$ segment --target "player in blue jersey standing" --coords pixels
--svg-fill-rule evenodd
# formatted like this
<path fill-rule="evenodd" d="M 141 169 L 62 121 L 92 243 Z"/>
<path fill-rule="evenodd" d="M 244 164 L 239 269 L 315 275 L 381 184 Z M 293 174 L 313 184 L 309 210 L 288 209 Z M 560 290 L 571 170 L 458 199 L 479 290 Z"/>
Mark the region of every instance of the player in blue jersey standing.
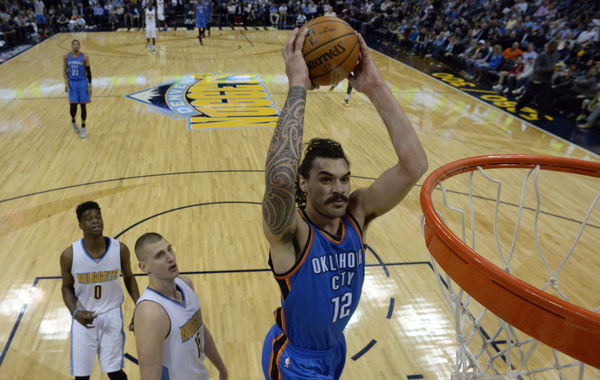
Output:
<path fill-rule="evenodd" d="M 203 45 L 203 38 L 205 37 L 205 33 L 207 26 L 207 9 L 209 6 L 206 0 L 199 0 L 196 6 L 195 16 L 196 18 L 196 26 L 198 29 L 198 39 L 201 45 Z"/>
<path fill-rule="evenodd" d="M 92 94 L 92 78 L 89 57 L 80 51 L 80 42 L 74 39 L 71 44 L 72 50 L 64 56 L 64 68 L 65 92 L 67 92 L 70 105 L 71 124 L 74 131 L 79 134 L 80 139 L 84 139 L 87 137 L 86 124 L 86 119 L 87 115 L 86 104 L 90 103 Z M 81 128 L 79 128 L 76 122 L 77 104 L 81 105 Z"/>
<path fill-rule="evenodd" d="M 359 303 L 364 276 L 364 234 L 370 221 L 395 207 L 406 195 L 427 169 L 427 157 L 410 122 L 392 95 L 371 58 L 368 47 L 360 35 L 361 61 L 349 79 L 354 89 L 363 93 L 370 99 L 385 125 L 397 157 L 397 163 L 385 171 L 368 187 L 351 191 L 349 163 L 340 144 L 330 139 L 311 139 L 301 163 L 301 157 L 304 115 L 307 90 L 312 88 L 302 50 L 306 30 L 301 33 L 295 28 L 283 51 L 289 85 L 288 96 L 272 138 L 266 161 L 266 187 L 262 205 L 264 231 L 270 247 L 270 265 L 282 293 L 281 307 L 275 311 L 275 322 L 265 338 L 262 355 L 263 372 L 266 379 L 339 379 L 344 366 L 346 349 L 343 331 Z"/>

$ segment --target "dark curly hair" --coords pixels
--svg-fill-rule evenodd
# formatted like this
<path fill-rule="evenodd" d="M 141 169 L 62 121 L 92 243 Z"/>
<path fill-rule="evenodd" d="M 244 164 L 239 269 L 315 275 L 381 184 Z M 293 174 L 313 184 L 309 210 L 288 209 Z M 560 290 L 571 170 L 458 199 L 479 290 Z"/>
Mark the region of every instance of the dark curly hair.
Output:
<path fill-rule="evenodd" d="M 341 144 L 331 139 L 317 138 L 313 138 L 306 144 L 306 148 L 304 153 L 304 157 L 298 169 L 298 174 L 296 180 L 296 203 L 299 208 L 302 208 L 306 206 L 306 194 L 300 189 L 299 182 L 300 175 L 306 179 L 309 178 L 311 168 L 314 160 L 319 157 L 336 159 L 341 158 L 345 160 L 350 167 L 350 163 L 345 154 Z"/>
<path fill-rule="evenodd" d="M 98 210 L 100 212 L 101 210 L 97 202 L 91 201 L 87 201 L 77 206 L 76 211 L 76 213 L 78 221 L 81 221 L 84 212 L 89 210 L 92 209 Z"/>

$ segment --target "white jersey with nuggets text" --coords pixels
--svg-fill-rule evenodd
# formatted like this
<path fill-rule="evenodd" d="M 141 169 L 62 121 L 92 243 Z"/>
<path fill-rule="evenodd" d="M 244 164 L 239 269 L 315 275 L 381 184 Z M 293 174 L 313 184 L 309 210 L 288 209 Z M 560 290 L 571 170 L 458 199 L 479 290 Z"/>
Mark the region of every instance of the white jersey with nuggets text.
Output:
<path fill-rule="evenodd" d="M 198 298 L 193 289 L 180 278 L 175 278 L 175 284 L 182 296 L 182 301 L 178 302 L 166 297 L 152 289 L 147 288 L 137 302 L 138 306 L 142 302 L 148 301 L 158 303 L 166 312 L 170 320 L 171 328 L 163 344 L 163 377 L 172 380 L 187 380 L 192 379 L 205 380 L 209 379 L 208 371 L 203 363 L 205 357 L 204 350 L 204 327 Z"/>
<path fill-rule="evenodd" d="M 164 13 L 164 0 L 157 0 L 156 5 L 157 3 L 157 16 L 159 21 L 163 21 L 165 20 Z"/>
<path fill-rule="evenodd" d="M 145 11 L 145 22 L 146 28 L 147 30 L 156 28 L 156 8 L 151 9 L 153 10 L 147 9 Z"/>
<path fill-rule="evenodd" d="M 77 299 L 77 309 L 93 311 L 97 314 L 104 313 L 115 308 L 120 307 L 124 299 L 122 287 L 120 280 L 121 268 L 120 245 L 119 241 L 105 236 L 106 244 L 106 249 L 103 255 L 99 258 L 95 259 L 86 251 L 83 243 L 83 239 L 76 241 L 72 244 L 73 258 L 71 271 L 74 278 L 74 285 L 75 295 Z"/>

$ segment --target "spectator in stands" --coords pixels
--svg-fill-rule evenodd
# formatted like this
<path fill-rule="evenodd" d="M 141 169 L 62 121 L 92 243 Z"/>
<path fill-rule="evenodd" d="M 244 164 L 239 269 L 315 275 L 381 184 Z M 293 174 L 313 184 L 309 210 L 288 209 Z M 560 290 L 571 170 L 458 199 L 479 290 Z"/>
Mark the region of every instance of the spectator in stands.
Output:
<path fill-rule="evenodd" d="M 305 14 L 301 13 L 300 12 L 296 18 L 296 25 L 297 27 L 301 27 L 303 24 L 307 22 L 307 18 Z"/>
<path fill-rule="evenodd" d="M 590 103 L 586 107 L 585 111 L 590 112 L 586 117 L 585 113 L 581 115 L 578 119 L 583 120 L 583 123 L 577 124 L 577 128 L 586 129 L 597 127 L 600 125 L 600 85 L 596 85 L 596 94 Z"/>
<path fill-rule="evenodd" d="M 34 0 L 33 5 L 34 6 L 35 16 L 39 33 L 41 38 L 46 38 L 46 23 L 47 23 L 45 15 L 45 6 L 42 0 Z"/>
<path fill-rule="evenodd" d="M 470 63 L 475 61 L 480 49 L 484 44 L 479 44 L 477 40 L 471 39 L 468 43 L 468 45 L 464 51 L 460 53 L 458 57 L 458 61 L 460 64 L 461 69 L 468 71 L 467 68 Z"/>
<path fill-rule="evenodd" d="M 595 28 L 593 24 L 592 25 L 588 25 L 586 29 L 579 34 L 576 39 L 577 44 L 581 46 L 586 46 L 591 43 L 593 42 L 597 42 L 598 40 L 598 29 L 596 26 Z"/>
<path fill-rule="evenodd" d="M 279 13 L 277 5 L 273 1 L 270 3 L 269 10 L 270 14 L 269 17 L 271 24 L 271 26 L 277 27 L 279 23 Z"/>
<path fill-rule="evenodd" d="M 562 35 L 558 42 L 557 51 L 559 55 L 559 60 L 563 61 L 567 60 L 570 56 L 576 45 L 576 41 L 575 41 L 573 32 L 569 31 L 568 33 Z"/>
<path fill-rule="evenodd" d="M 548 105 L 548 109 L 557 109 L 562 112 L 570 118 L 576 116 L 581 108 L 582 102 L 586 99 L 592 99 L 595 95 L 597 83 L 596 77 L 597 73 L 596 67 L 591 67 L 585 75 L 573 76 L 552 87 L 551 99 Z"/>
<path fill-rule="evenodd" d="M 56 23 L 60 32 L 64 32 L 68 31 L 69 20 L 65 15 L 64 13 L 60 13 L 56 21 Z"/>
<path fill-rule="evenodd" d="M 128 0 L 124 3 L 124 14 L 123 18 L 124 20 L 124 24 L 127 28 L 128 32 L 135 24 L 139 29 L 140 26 L 139 21 L 140 21 L 138 8 Z"/>
<path fill-rule="evenodd" d="M 84 16 L 81 14 L 80 13 L 77 17 L 76 22 L 76 30 L 79 31 L 83 31 L 85 30 L 86 22 Z"/>
<path fill-rule="evenodd" d="M 514 6 L 513 6 L 515 10 L 520 16 L 524 16 L 527 12 L 528 8 L 528 4 L 526 0 L 516 0 Z"/>
<path fill-rule="evenodd" d="M 538 111 L 541 117 L 546 113 L 551 87 L 551 81 L 555 66 L 558 60 L 558 54 L 556 51 L 557 43 L 553 40 L 546 44 L 545 51 L 539 54 L 535 62 L 532 78 L 527 87 L 524 94 L 520 97 L 515 108 L 518 113 L 522 108 L 536 98 L 538 101 Z"/>
<path fill-rule="evenodd" d="M 94 25 L 99 26 L 103 25 L 105 23 L 104 20 L 104 16 L 105 12 L 104 8 L 99 4 L 101 3 L 97 3 L 93 5 L 93 21 Z"/>
<path fill-rule="evenodd" d="M 512 47 L 505 49 L 502 53 L 503 58 L 507 60 L 515 60 L 523 54 L 523 52 L 519 47 L 519 43 L 515 41 L 514 43 L 513 41 Z"/>
<path fill-rule="evenodd" d="M 472 81 L 475 77 L 475 70 L 476 66 L 485 62 L 489 59 L 493 51 L 490 46 L 490 42 L 488 41 L 480 40 L 478 43 L 478 47 L 473 57 L 465 60 L 466 69 L 467 73 L 466 78 Z"/>
<path fill-rule="evenodd" d="M 308 18 L 311 19 L 317 16 L 317 10 L 318 8 L 316 4 L 311 0 L 308 5 Z"/>
<path fill-rule="evenodd" d="M 464 49 L 463 45 L 461 44 L 458 35 L 452 35 L 449 39 L 448 43 L 442 52 L 441 56 L 440 56 L 439 60 L 446 63 L 452 67 L 460 67 L 460 63 L 459 58 Z"/>
<path fill-rule="evenodd" d="M 363 22 L 362 21 L 360 30 L 361 34 L 366 35 L 371 31 L 375 30 L 382 24 L 383 20 L 383 15 L 380 13 L 376 12 L 372 12 L 367 22 Z"/>
<path fill-rule="evenodd" d="M 507 96 L 516 96 L 521 94 L 524 90 L 528 84 L 531 79 L 533 72 L 535 60 L 534 58 L 524 58 L 525 62 L 525 67 L 521 73 L 514 76 L 507 76 L 507 85 L 502 91 L 503 94 Z"/>
<path fill-rule="evenodd" d="M 524 59 L 526 63 L 531 59 L 531 60 L 535 61 L 536 57 L 537 59 L 538 54 L 533 43 L 529 43 L 527 46 L 527 50 L 523 54 Z"/>
<path fill-rule="evenodd" d="M 332 6 L 328 4 L 325 4 L 324 7 L 324 16 L 333 17 L 337 17 L 337 15 Z"/>
<path fill-rule="evenodd" d="M 282 2 L 278 9 L 279 15 L 279 27 L 283 29 L 287 24 L 287 19 L 288 7 L 286 2 Z"/>
<path fill-rule="evenodd" d="M 477 79 L 481 79 L 486 72 L 496 72 L 500 67 L 502 63 L 503 59 L 502 50 L 500 45 L 495 45 L 492 50 L 492 54 L 490 54 L 486 60 L 477 62 L 475 66 L 475 71 Z"/>
<path fill-rule="evenodd" d="M 0 34 L 3 38 L 5 42 L 5 47 L 11 47 L 17 44 L 18 42 L 17 38 L 17 34 L 14 22 L 11 19 L 7 20 L 4 18 L 0 18 Z"/>
<path fill-rule="evenodd" d="M 515 63 L 509 71 L 501 71 L 497 74 L 499 75 L 498 83 L 492 87 L 498 93 L 502 93 L 505 87 L 504 85 L 506 79 L 507 82 L 509 77 L 515 77 L 523 72 L 525 68 L 525 63 L 523 60 L 523 55 L 516 57 Z"/>
<path fill-rule="evenodd" d="M 412 44 L 412 48 L 410 54 L 411 55 L 415 55 L 425 51 L 426 48 L 429 42 L 429 35 L 427 29 L 423 27 L 418 32 L 416 38 Z"/>
<path fill-rule="evenodd" d="M 234 18 L 236 14 L 236 10 L 237 6 L 235 2 L 230 0 L 227 4 L 227 15 L 226 24 L 233 26 L 232 27 L 233 29 Z"/>
<path fill-rule="evenodd" d="M 425 55 L 428 57 L 434 57 L 439 58 L 442 53 L 444 50 L 448 41 L 446 37 L 445 33 L 441 32 L 437 34 L 435 38 L 432 42 L 428 54 Z"/>

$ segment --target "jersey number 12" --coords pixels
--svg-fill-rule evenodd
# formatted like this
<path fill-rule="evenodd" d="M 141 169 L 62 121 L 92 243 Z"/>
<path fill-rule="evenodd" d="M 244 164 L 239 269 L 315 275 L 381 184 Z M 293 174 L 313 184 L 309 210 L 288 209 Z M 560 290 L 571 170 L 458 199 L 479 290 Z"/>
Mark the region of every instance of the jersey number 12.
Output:
<path fill-rule="evenodd" d="M 333 317 L 331 322 L 334 323 L 338 320 L 347 317 L 350 313 L 352 301 L 352 292 L 347 292 L 341 296 L 335 297 L 330 300 L 334 305 Z"/>

